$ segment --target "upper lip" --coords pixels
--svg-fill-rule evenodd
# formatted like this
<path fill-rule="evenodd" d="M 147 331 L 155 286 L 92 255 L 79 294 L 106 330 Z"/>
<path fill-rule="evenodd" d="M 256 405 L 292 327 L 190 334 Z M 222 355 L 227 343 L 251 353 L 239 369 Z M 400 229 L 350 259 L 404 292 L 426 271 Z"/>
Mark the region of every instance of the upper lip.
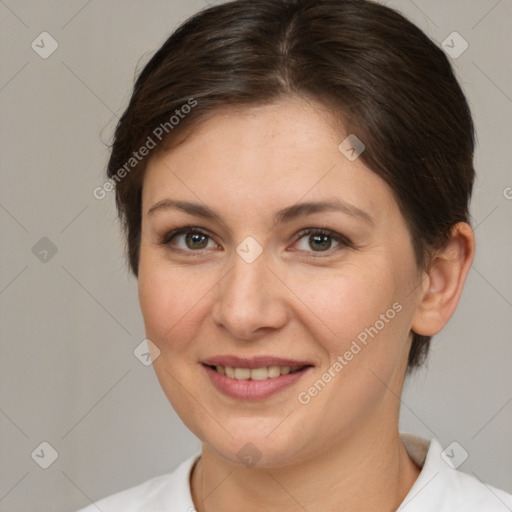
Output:
<path fill-rule="evenodd" d="M 272 356 L 240 357 L 232 355 L 226 355 L 224 356 L 216 356 L 203 360 L 202 364 L 210 366 L 219 366 L 235 368 L 246 368 L 253 369 L 273 366 L 284 367 L 291 367 L 293 368 L 313 365 L 309 362 L 276 357 Z"/>

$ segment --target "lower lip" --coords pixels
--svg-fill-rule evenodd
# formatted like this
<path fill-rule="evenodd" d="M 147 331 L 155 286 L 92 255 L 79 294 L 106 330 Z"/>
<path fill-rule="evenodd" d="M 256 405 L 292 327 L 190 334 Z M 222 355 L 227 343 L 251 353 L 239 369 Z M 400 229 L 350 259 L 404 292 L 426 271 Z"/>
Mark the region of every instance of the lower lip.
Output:
<path fill-rule="evenodd" d="M 203 365 L 215 388 L 224 394 L 230 397 L 239 399 L 252 400 L 265 399 L 291 386 L 304 376 L 311 367 L 307 367 L 299 371 L 264 380 L 239 380 L 227 377 L 208 366 Z"/>

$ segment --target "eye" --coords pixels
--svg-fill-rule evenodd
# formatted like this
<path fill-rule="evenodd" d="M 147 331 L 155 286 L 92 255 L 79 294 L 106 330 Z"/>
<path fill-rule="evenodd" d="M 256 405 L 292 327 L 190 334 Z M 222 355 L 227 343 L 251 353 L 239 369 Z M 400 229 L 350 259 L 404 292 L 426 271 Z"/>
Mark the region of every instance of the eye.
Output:
<path fill-rule="evenodd" d="M 298 239 L 292 250 L 299 250 L 305 252 L 313 253 L 311 255 L 318 256 L 314 253 L 331 253 L 336 250 L 339 250 L 345 247 L 353 247 L 349 239 L 338 233 L 328 229 L 318 228 L 307 228 L 297 234 Z M 209 233 L 201 228 L 193 226 L 186 226 L 167 233 L 159 243 L 174 250 L 191 253 L 219 247 L 214 241 Z"/>
<path fill-rule="evenodd" d="M 192 252 L 205 250 L 218 247 L 216 243 L 213 241 L 208 232 L 193 226 L 188 226 L 172 231 L 166 234 L 161 242 L 161 245 L 170 246 L 174 247 L 181 251 Z"/>
<path fill-rule="evenodd" d="M 344 236 L 331 230 L 318 228 L 309 228 L 301 231 L 298 235 L 298 240 L 295 245 L 302 251 L 319 253 L 322 252 L 330 252 L 341 249 L 345 247 L 351 247 L 351 242 Z"/>

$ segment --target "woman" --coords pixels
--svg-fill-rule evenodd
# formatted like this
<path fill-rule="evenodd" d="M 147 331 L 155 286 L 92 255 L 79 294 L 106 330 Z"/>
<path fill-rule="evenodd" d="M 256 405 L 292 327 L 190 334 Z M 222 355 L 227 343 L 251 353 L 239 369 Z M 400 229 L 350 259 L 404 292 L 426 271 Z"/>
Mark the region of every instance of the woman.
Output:
<path fill-rule="evenodd" d="M 202 450 L 174 471 L 91 505 L 84 511 L 232 511 L 237 510 L 408 511 L 501 511 L 512 506 L 512 497 L 454 469 L 438 442 L 398 432 L 400 397 L 406 375 L 425 360 L 431 337 L 443 328 L 456 308 L 476 248 L 467 216 L 474 177 L 474 134 L 470 110 L 445 55 L 421 31 L 392 9 L 363 0 L 240 0 L 206 9 L 187 21 L 165 43 L 139 75 L 129 105 L 118 124 L 108 168 L 109 183 L 116 186 L 117 207 L 126 232 L 129 262 L 138 279 L 139 297 L 155 371 L 166 396 L 185 424 L 202 441 Z"/>

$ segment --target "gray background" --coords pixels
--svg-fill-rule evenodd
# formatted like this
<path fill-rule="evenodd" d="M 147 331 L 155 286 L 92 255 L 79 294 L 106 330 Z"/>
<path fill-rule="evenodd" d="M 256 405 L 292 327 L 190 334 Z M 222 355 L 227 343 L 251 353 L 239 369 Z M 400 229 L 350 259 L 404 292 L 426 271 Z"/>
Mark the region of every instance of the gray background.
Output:
<path fill-rule="evenodd" d="M 198 442 L 184 427 L 164 397 L 151 367 L 144 366 L 132 353 L 145 335 L 136 297 L 136 281 L 128 273 L 111 193 L 102 201 L 93 198 L 92 190 L 101 184 L 113 128 L 129 98 L 135 73 L 181 21 L 207 4 L 203 0 L 143 1 L 54 0 L 45 2 L 0 0 L 0 30 L 2 61 L 0 74 L 1 142 L 0 228 L 3 238 L 0 281 L 1 339 L 0 376 L 0 511 L 68 511 L 172 469 L 200 447 Z M 452 61 L 472 107 L 478 133 L 476 161 L 478 176 L 471 210 L 479 249 L 458 309 L 446 329 L 434 339 L 428 368 L 409 380 L 403 399 L 401 429 L 439 438 L 444 447 L 456 440 L 470 455 L 460 468 L 512 493 L 512 338 L 512 268 L 510 261 L 512 238 L 511 108 L 512 1 L 398 0 L 385 3 L 400 10 L 440 44 L 455 30 L 469 43 L 468 50 Z M 60 46 L 45 60 L 30 45 L 46 30 Z M 51 451 L 33 451 L 46 440 L 59 454 L 48 470 L 38 466 Z M 48 242 L 40 238 L 47 237 L 58 250 L 53 256 Z"/>

